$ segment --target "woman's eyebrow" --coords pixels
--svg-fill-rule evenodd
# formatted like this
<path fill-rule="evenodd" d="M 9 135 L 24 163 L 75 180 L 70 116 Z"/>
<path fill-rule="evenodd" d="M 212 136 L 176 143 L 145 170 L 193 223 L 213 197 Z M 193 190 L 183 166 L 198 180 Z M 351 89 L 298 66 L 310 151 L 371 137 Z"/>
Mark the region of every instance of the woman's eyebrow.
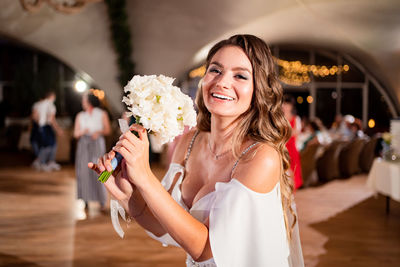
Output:
<path fill-rule="evenodd" d="M 219 67 L 223 68 L 223 65 L 220 63 L 216 61 L 214 61 L 209 64 L 211 65 L 217 65 Z"/>
<path fill-rule="evenodd" d="M 237 67 L 233 68 L 234 71 L 238 70 L 245 71 L 251 74 L 252 73 L 248 68 L 244 67 Z M 215 65 L 221 68 L 224 68 L 224 66 L 220 63 L 216 61 L 214 61 L 209 64 L 211 65 Z"/>
<path fill-rule="evenodd" d="M 236 67 L 232 69 L 236 71 L 237 70 L 245 71 L 251 74 L 252 73 L 248 68 L 244 67 Z"/>

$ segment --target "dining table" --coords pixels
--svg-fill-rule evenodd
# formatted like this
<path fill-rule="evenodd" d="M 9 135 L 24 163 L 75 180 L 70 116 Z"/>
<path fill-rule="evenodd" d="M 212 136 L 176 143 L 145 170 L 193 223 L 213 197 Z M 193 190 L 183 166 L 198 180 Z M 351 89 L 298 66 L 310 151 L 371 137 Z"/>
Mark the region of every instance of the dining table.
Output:
<path fill-rule="evenodd" d="M 390 201 L 391 199 L 395 201 L 400 202 L 400 161 L 394 161 L 386 160 L 379 157 L 374 159 L 372 166 L 368 175 L 367 182 L 367 186 L 375 192 L 375 194 L 383 194 L 386 198 L 386 213 L 389 214 L 390 210 Z"/>

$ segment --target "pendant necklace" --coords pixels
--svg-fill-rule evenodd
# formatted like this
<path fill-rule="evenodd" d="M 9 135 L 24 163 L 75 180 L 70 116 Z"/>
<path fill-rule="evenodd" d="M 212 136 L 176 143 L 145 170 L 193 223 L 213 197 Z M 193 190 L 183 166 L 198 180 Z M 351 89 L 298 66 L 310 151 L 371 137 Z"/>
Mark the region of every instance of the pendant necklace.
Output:
<path fill-rule="evenodd" d="M 219 154 L 217 154 L 214 152 L 213 151 L 211 147 L 210 140 L 208 140 L 209 149 L 210 151 L 214 156 L 216 160 L 218 160 L 225 155 L 230 151 L 230 149 Z"/>

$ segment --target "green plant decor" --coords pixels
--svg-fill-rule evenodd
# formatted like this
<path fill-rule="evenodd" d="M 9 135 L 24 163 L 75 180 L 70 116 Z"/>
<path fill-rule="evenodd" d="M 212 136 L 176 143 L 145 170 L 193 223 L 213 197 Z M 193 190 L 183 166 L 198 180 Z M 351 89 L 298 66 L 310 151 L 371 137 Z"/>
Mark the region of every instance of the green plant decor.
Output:
<path fill-rule="evenodd" d="M 134 74 L 134 64 L 131 58 L 132 50 L 131 37 L 130 30 L 128 22 L 128 18 L 126 10 L 126 0 L 105 0 L 104 2 L 106 3 L 110 22 L 110 28 L 112 40 L 118 58 L 117 60 L 119 71 L 118 79 L 121 87 L 124 87 Z"/>

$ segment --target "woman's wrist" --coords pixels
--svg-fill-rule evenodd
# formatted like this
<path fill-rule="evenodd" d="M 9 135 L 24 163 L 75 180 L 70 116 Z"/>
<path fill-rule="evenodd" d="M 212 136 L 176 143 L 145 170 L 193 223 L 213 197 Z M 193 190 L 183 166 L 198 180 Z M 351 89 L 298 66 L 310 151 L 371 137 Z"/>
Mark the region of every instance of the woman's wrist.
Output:
<path fill-rule="evenodd" d="M 129 213 L 130 217 L 134 219 L 136 219 L 142 216 L 144 213 L 147 207 L 147 204 L 144 202 L 143 208 L 142 206 L 140 209 L 134 209 L 136 210 L 131 212 L 133 213 Z"/>
<path fill-rule="evenodd" d="M 155 183 L 159 183 L 159 181 L 157 177 L 153 174 L 151 170 L 150 165 L 146 166 L 145 166 L 141 172 L 142 173 L 144 173 L 144 176 L 147 178 L 141 179 L 139 183 L 135 183 L 136 190 L 139 191 L 136 193 L 143 197 L 146 193 L 150 193 L 154 187 Z"/>
<path fill-rule="evenodd" d="M 147 206 L 146 202 L 145 202 L 137 188 L 136 187 L 132 193 L 130 200 L 129 198 L 128 208 L 127 210 L 130 217 L 135 219 L 143 215 L 144 212 Z"/>

